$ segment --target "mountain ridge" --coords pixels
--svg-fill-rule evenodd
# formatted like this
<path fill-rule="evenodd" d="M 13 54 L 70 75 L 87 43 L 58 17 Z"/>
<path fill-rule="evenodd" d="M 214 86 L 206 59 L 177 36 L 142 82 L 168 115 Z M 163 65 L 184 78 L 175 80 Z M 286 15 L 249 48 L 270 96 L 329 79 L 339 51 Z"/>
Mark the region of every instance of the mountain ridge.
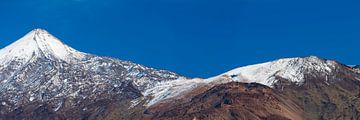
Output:
<path fill-rule="evenodd" d="M 258 83 L 275 92 L 268 95 L 280 94 L 282 99 L 288 99 L 294 101 L 295 106 L 287 106 L 286 102 L 274 102 L 278 104 L 285 104 L 286 109 L 296 106 L 301 108 L 309 118 L 330 118 L 344 111 L 350 114 L 342 118 L 360 117 L 360 112 L 356 108 L 360 108 L 360 99 L 356 98 L 360 93 L 355 93 L 360 87 L 360 82 L 359 66 L 348 66 L 333 60 L 323 59 L 315 56 L 278 59 L 268 62 L 236 68 L 220 75 L 205 79 L 197 78 L 188 78 L 166 70 L 159 70 L 138 64 L 109 57 L 103 57 L 77 51 L 65 44 L 45 30 L 41 29 L 35 29 L 17 41 L 0 50 L 0 119 L 24 119 L 33 117 L 42 119 L 44 114 L 51 115 L 44 118 L 51 119 L 108 119 L 122 117 L 119 119 L 139 119 L 150 114 L 161 115 L 169 110 L 175 111 L 180 110 L 172 107 L 178 103 L 192 104 L 193 99 L 198 101 L 207 100 L 212 104 L 216 104 L 210 99 L 197 99 L 197 96 L 209 95 L 217 96 L 208 90 L 214 89 L 222 94 L 233 94 L 232 98 L 241 99 L 241 94 L 249 94 L 245 92 L 237 92 L 231 89 L 247 89 L 246 84 Z M 260 112 L 267 112 L 267 115 L 255 114 L 249 117 L 260 118 L 275 117 L 260 106 L 258 105 Z M 333 111 L 337 114 L 332 115 L 326 110 L 320 111 L 312 106 L 323 108 L 337 106 Z M 153 108 L 161 108 L 152 113 L 146 110 Z M 349 97 L 340 101 L 336 95 Z M 358 101 L 353 103 L 350 107 L 342 105 L 353 101 Z M 309 107 L 312 113 L 307 113 L 303 106 Z M 217 110 L 206 104 L 206 110 Z M 248 99 L 253 99 L 252 97 L 268 98 L 257 94 Z M 277 113 L 276 117 L 283 118 L 284 116 Z M 164 110 L 163 105 L 171 104 Z M 197 113 L 197 118 L 205 116 Z M 185 110 L 192 107 L 182 106 Z M 255 90 L 263 90 L 261 87 Z M 241 103 L 235 103 L 235 107 Z M 323 90 L 333 91 L 332 93 Z M 252 109 L 242 109 L 247 111 Z M 346 110 L 351 108 L 352 111 Z"/>
<path fill-rule="evenodd" d="M 100 101 L 110 101 L 107 103 L 103 103 L 109 105 L 116 101 L 124 101 L 137 98 L 142 96 L 141 92 L 148 88 L 153 86 L 161 81 L 166 81 L 176 79 L 182 76 L 168 71 L 154 69 L 130 62 L 108 57 L 101 57 L 89 54 L 79 52 L 67 46 L 44 30 L 36 29 L 31 32 L 9 46 L 1 49 L 0 62 L 5 64 L 0 64 L 0 96 L 0 117 L 5 117 L 11 119 L 17 116 L 28 116 L 29 111 L 40 109 L 54 114 L 58 113 L 54 116 L 62 116 L 63 112 L 73 111 L 75 106 L 83 106 L 73 112 L 86 113 L 91 115 L 104 114 L 100 112 L 90 112 L 105 106 L 100 105 L 89 108 L 91 104 L 96 104 Z M 55 53 L 60 50 L 62 53 Z M 64 115 L 70 117 L 70 114 Z"/>

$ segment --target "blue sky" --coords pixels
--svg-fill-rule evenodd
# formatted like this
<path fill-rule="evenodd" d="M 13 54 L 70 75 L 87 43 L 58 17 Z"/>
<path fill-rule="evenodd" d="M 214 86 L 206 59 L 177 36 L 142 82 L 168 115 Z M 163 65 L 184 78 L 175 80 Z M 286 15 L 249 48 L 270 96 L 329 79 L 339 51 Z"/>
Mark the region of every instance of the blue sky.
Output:
<path fill-rule="evenodd" d="M 128 60 L 152 67 L 170 70 L 191 77 L 207 77 L 216 75 L 240 66 L 263 62 L 284 57 L 306 56 L 314 55 L 330 59 L 335 59 L 347 64 L 360 64 L 359 48 L 360 42 L 360 0 L 354 0 L 235 0 L 0 0 L 0 48 L 4 47 L 22 36 L 34 28 L 44 28 L 67 44 L 78 50 L 103 56 L 112 56 L 124 60 Z"/>

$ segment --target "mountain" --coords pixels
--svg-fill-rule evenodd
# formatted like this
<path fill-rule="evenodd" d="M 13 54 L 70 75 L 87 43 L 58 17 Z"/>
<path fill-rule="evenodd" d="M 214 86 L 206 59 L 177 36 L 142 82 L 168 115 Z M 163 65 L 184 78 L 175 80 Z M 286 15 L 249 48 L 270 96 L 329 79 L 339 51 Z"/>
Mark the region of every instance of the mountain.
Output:
<path fill-rule="evenodd" d="M 17 41 L 6 47 L 0 50 L 0 109 L 0 116 L 11 119 L 24 118 L 30 118 L 34 116 L 42 117 L 45 113 L 48 118 L 71 118 L 75 119 L 80 118 L 89 118 L 93 117 L 102 118 L 101 113 L 106 110 L 102 107 L 106 107 L 117 101 L 121 102 L 142 96 L 141 92 L 148 88 L 153 87 L 157 82 L 176 79 L 182 76 L 163 70 L 158 70 L 130 62 L 107 57 L 102 57 L 80 52 L 66 45 L 43 29 L 35 29 Z M 68 114 L 73 112 L 77 114 Z"/>
<path fill-rule="evenodd" d="M 88 119 L 92 120 L 99 119 L 109 120 L 152 119 L 219 119 L 227 120 L 238 119 L 300 120 L 305 119 L 360 119 L 360 67 L 344 65 L 334 60 L 323 59 L 315 56 L 292 58 L 285 58 L 263 63 L 241 67 L 207 79 L 197 78 L 188 78 L 166 70 L 159 70 L 134 63 L 109 57 L 103 57 L 77 51 L 68 46 L 46 31 L 41 29 L 35 29 L 10 45 L 0 50 L 0 119 L 49 119 L 53 120 L 78 119 Z"/>
<path fill-rule="evenodd" d="M 231 83 L 222 84 L 214 87 L 204 92 L 193 97 L 190 101 L 183 103 L 166 103 L 163 105 L 150 107 L 144 117 L 146 119 L 168 120 L 185 119 L 189 120 L 194 119 L 209 119 L 214 120 L 231 119 L 239 119 L 260 120 L 264 119 L 285 120 L 289 119 L 298 120 L 302 119 L 302 116 L 304 116 L 304 111 L 292 101 L 288 101 L 286 97 L 277 94 L 275 91 L 268 87 L 260 84 L 254 83 L 249 83 L 229 82 Z"/>
<path fill-rule="evenodd" d="M 205 80 L 193 79 L 191 83 L 173 84 L 180 82 L 174 81 L 168 81 L 168 84 L 157 86 L 153 89 L 163 88 L 166 94 L 153 94 L 156 96 L 163 99 L 149 105 L 146 114 L 143 115 L 144 118 L 159 119 L 178 119 L 182 117 L 202 119 L 232 119 L 237 116 L 244 119 L 325 119 L 350 119 L 355 120 L 360 119 L 360 74 L 352 67 L 347 66 L 332 60 L 328 60 L 313 56 L 301 58 L 286 58 L 264 63 L 237 68 L 223 74 Z M 232 82 L 250 83 L 259 83 L 267 86 L 271 92 L 263 93 L 264 89 L 256 87 L 246 91 L 247 87 L 243 85 L 232 84 Z M 269 107 L 268 102 L 273 103 L 277 109 L 272 111 L 274 106 Z M 237 101 L 229 105 L 223 101 Z M 180 89 L 171 89 L 171 88 L 186 88 L 187 92 Z M 265 99 L 266 97 L 274 98 L 276 99 Z M 239 101 L 239 100 L 247 99 L 247 101 Z M 252 106 L 256 108 L 250 108 L 246 106 Z M 158 91 L 152 93 L 163 93 Z M 234 91 L 232 86 L 236 86 Z M 169 88 L 173 92 L 168 92 Z M 256 92 L 251 92 L 254 88 Z M 286 116 L 291 114 L 296 116 Z M 277 114 L 276 110 L 281 111 Z M 196 86 L 190 88 L 189 86 Z M 245 89 L 245 91 L 238 89 Z M 272 113 L 268 111 L 276 112 Z M 244 106 L 240 105 L 247 104 Z"/>

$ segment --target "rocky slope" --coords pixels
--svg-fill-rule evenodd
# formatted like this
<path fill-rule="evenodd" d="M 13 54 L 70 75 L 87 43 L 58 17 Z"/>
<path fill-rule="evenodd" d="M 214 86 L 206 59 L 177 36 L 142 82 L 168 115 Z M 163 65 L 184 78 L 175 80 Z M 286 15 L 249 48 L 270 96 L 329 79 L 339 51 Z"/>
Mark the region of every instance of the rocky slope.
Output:
<path fill-rule="evenodd" d="M 126 120 L 133 119 L 273 119 L 277 120 L 282 119 L 355 119 L 360 119 L 360 79 L 359 66 L 347 66 L 333 60 L 328 60 L 313 56 L 300 58 L 285 58 L 264 63 L 237 68 L 223 74 L 207 79 L 190 79 L 165 70 L 158 70 L 141 65 L 108 57 L 102 57 L 80 52 L 66 45 L 43 29 L 35 29 L 14 43 L 0 50 L 0 119 L 49 119 L 53 120 L 74 119 L 94 119 L 117 120 L 122 119 Z"/>
<path fill-rule="evenodd" d="M 128 101 L 121 105 L 121 107 L 128 107 L 129 101 L 142 96 L 141 92 L 148 88 L 153 87 L 157 82 L 176 79 L 181 76 L 168 71 L 154 69 L 130 62 L 107 57 L 100 57 L 80 52 L 64 44 L 45 30 L 37 29 L 32 31 L 19 40 L 0 51 L 0 110 L 0 117 L 4 117 L 8 119 L 35 118 L 70 118 L 79 119 L 94 116 L 105 116 L 106 111 L 112 110 L 107 107 L 113 107 L 114 102 L 121 102 Z"/>
<path fill-rule="evenodd" d="M 194 119 L 229 120 L 237 119 L 260 120 L 264 119 L 283 120 L 301 120 L 304 115 L 303 111 L 298 105 L 293 102 L 289 100 L 284 96 L 277 94 L 275 91 L 268 87 L 260 84 L 252 83 L 247 83 L 229 82 L 231 83 L 222 84 L 214 87 L 202 93 L 192 97 L 190 101 L 183 103 L 178 102 L 164 103 L 161 105 L 153 106 L 148 109 L 147 110 L 144 115 L 144 119 L 153 119 L 164 120 L 173 119 L 171 120 L 182 119 L 189 120 Z"/>
<path fill-rule="evenodd" d="M 360 101 L 359 97 L 360 91 L 360 74 L 352 68 L 334 61 L 311 56 L 303 58 L 287 58 L 261 64 L 247 66 L 235 69 L 218 76 L 204 80 L 198 83 L 192 82 L 198 86 L 180 95 L 174 96 L 167 94 L 168 98 L 151 105 L 144 117 L 150 119 L 177 119 L 183 117 L 190 120 L 194 117 L 198 119 L 231 119 L 235 116 L 229 113 L 229 107 L 220 108 L 215 105 L 223 102 L 225 98 L 223 94 L 231 95 L 232 100 L 241 100 L 247 98 L 251 100 L 234 103 L 230 108 L 238 106 L 246 103 L 246 105 L 255 106 L 252 113 L 233 113 L 240 114 L 237 118 L 250 119 L 273 119 L 267 110 L 271 108 L 265 104 L 260 105 L 254 101 L 260 101 L 272 103 L 272 100 L 264 100 L 268 93 L 262 93 L 258 96 L 246 96 L 250 90 L 243 92 L 243 90 L 235 89 L 223 86 L 234 86 L 231 84 L 225 84 L 231 82 L 254 83 L 253 82 L 265 84 L 273 90 L 272 94 L 279 96 L 274 100 L 288 100 L 279 102 L 290 106 L 300 113 L 303 111 L 303 114 L 297 114 L 302 117 L 292 117 L 281 115 L 283 117 L 277 119 L 351 119 L 353 120 L 360 119 Z M 241 109 L 250 109 L 246 107 L 236 109 L 242 111 Z M 183 84 L 184 87 L 190 84 Z M 283 111 L 279 113 L 287 113 Z M 239 96 L 232 95 L 239 94 Z M 221 93 L 217 92 L 225 91 Z M 213 91 L 215 89 L 218 91 Z"/>

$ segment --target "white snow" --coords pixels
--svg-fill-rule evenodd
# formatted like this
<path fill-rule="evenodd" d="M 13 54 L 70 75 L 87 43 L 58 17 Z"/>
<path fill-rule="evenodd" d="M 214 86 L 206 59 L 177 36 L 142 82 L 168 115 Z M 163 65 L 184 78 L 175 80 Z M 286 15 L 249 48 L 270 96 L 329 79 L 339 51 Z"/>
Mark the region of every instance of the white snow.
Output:
<path fill-rule="evenodd" d="M 63 105 L 63 101 L 58 103 L 56 108 L 53 110 L 56 111 L 60 110 L 60 109 Z"/>
<path fill-rule="evenodd" d="M 44 55 L 49 58 L 53 56 L 57 58 L 68 62 L 72 59 L 80 59 L 84 57 L 85 53 L 79 52 L 72 48 L 66 45 L 46 31 L 41 29 L 36 29 L 26 34 L 26 35 L 10 45 L 0 50 L 0 65 L 4 65 L 9 62 L 13 60 L 19 60 L 23 62 L 27 62 L 28 61 L 34 56 Z"/>
<path fill-rule="evenodd" d="M 360 68 L 358 67 L 356 66 L 358 65 L 350 65 L 348 66 L 353 68 L 351 69 L 355 72 L 360 73 Z"/>
<path fill-rule="evenodd" d="M 147 103 L 147 106 L 150 106 L 163 100 L 167 99 L 172 98 L 179 95 L 184 94 L 184 92 L 189 91 L 195 88 L 199 85 L 207 82 L 202 79 L 189 79 L 182 78 L 175 80 L 171 81 L 167 81 L 159 83 L 159 84 L 154 87 L 147 90 L 142 94 L 145 96 L 150 96 L 154 97 Z M 134 103 L 136 103 L 135 100 Z"/>
<path fill-rule="evenodd" d="M 136 106 L 145 98 L 138 98 L 133 100 L 132 99 L 131 104 L 128 109 L 134 108 Z"/>
<path fill-rule="evenodd" d="M 36 98 L 32 96 L 31 96 L 29 99 L 29 101 L 32 101 Z"/>
<path fill-rule="evenodd" d="M 77 97 L 80 91 L 80 89 L 68 95 L 70 97 L 76 98 L 76 95 Z"/>
<path fill-rule="evenodd" d="M 253 65 L 242 67 L 232 70 L 220 75 L 222 76 L 226 75 L 229 76 L 238 76 L 240 82 L 254 82 L 266 85 L 272 87 L 273 83 L 277 82 L 276 76 L 287 79 L 289 81 L 301 84 L 304 80 L 304 75 L 307 73 L 311 74 L 311 72 L 319 72 L 327 74 L 327 73 L 331 73 L 335 66 L 333 61 L 326 61 L 321 59 L 317 57 L 311 56 L 312 57 L 300 58 L 287 58 L 265 63 Z"/>
<path fill-rule="evenodd" d="M 178 97 L 187 92 L 192 90 L 200 85 L 204 85 L 213 86 L 218 84 L 227 83 L 233 81 L 249 83 L 255 82 L 272 87 L 275 82 L 277 82 L 276 76 L 283 78 L 295 83 L 301 84 L 304 80 L 304 75 L 308 73 L 310 74 L 313 72 L 325 73 L 324 76 L 332 72 L 333 69 L 335 69 L 335 61 L 323 60 L 317 57 L 311 56 L 312 57 L 298 58 L 289 58 L 281 59 L 270 62 L 242 67 L 238 68 L 214 77 L 206 79 L 187 79 L 183 78 L 177 80 L 162 82 L 154 87 L 145 91 L 143 96 L 150 96 L 154 97 L 145 105 L 148 107 L 164 100 L 171 98 Z"/>
<path fill-rule="evenodd" d="M 142 86 L 149 83 L 150 88 L 146 88 L 142 95 L 147 96 L 151 96 L 151 100 L 149 100 L 146 106 L 150 106 L 164 100 L 180 96 L 202 85 L 207 85 L 211 86 L 232 81 L 247 82 L 254 82 L 266 85 L 272 87 L 277 80 L 276 77 L 280 77 L 288 80 L 292 82 L 301 84 L 304 80 L 305 75 L 314 72 L 324 73 L 326 75 L 332 72 L 335 68 L 335 62 L 331 61 L 323 60 L 317 57 L 307 57 L 305 58 L 287 58 L 265 63 L 241 67 L 211 78 L 205 79 L 192 79 L 180 78 L 176 80 L 172 80 L 155 83 L 143 78 L 134 81 L 135 86 Z M 86 54 L 78 51 L 66 45 L 43 29 L 35 29 L 17 41 L 6 47 L 0 50 L 0 67 L 8 64 L 6 63 L 13 61 L 18 61 L 24 63 L 34 60 L 33 57 L 43 56 L 50 59 L 59 59 L 68 62 L 75 60 L 82 59 Z M 54 78 L 54 85 L 61 86 L 63 82 L 64 84 L 68 84 L 69 80 L 65 79 L 62 81 L 58 78 Z M 139 71 L 135 70 L 131 71 L 132 67 L 125 66 L 130 73 L 128 75 L 136 77 L 139 75 Z M 78 95 L 80 90 L 76 91 L 72 91 L 67 95 L 74 97 Z M 144 99 L 138 99 L 131 102 L 133 107 Z M 146 69 L 141 66 L 134 66 L 134 68 L 139 68 Z M 125 80 L 131 80 L 133 77 L 126 77 Z M 35 96 L 28 99 L 31 101 L 35 100 Z M 94 92 L 101 88 L 96 88 L 92 90 Z M 105 62 L 101 66 L 108 66 Z M 96 85 L 101 84 L 98 82 L 93 83 Z M 121 85 L 115 84 L 114 87 L 117 87 Z M 88 69 L 98 69 L 96 67 Z M 68 85 L 71 89 L 72 84 Z M 99 79 L 101 79 L 99 74 Z"/>

